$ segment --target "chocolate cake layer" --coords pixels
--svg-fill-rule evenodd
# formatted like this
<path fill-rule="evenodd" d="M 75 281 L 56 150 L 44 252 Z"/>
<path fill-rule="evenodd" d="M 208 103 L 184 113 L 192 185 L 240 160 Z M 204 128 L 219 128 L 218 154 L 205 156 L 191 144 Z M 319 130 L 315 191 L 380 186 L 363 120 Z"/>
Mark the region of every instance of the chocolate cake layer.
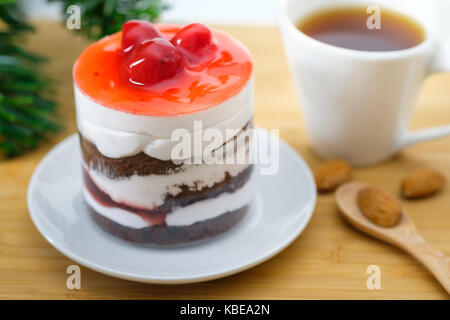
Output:
<path fill-rule="evenodd" d="M 100 171 L 108 177 L 110 178 L 129 177 L 135 174 L 144 176 L 153 174 L 158 175 L 164 175 L 177 172 L 181 170 L 182 164 L 176 164 L 170 160 L 166 161 L 151 157 L 142 152 L 133 156 L 121 158 L 110 158 L 105 156 L 99 152 L 96 146 L 79 134 L 82 153 L 84 161 L 89 167 Z"/>
<path fill-rule="evenodd" d="M 217 217 L 203 221 L 187 226 L 167 226 L 165 223 L 157 226 L 148 227 L 140 229 L 135 229 L 123 226 L 109 219 L 98 213 L 89 206 L 91 216 L 96 223 L 105 231 L 126 241 L 141 244 L 151 244 L 164 246 L 167 245 L 177 245 L 200 241 L 206 239 L 219 235 L 230 229 L 240 221 L 248 211 L 248 205 L 236 210 L 227 212 Z"/>
<path fill-rule="evenodd" d="M 88 167 L 101 172 L 109 178 L 130 177 L 136 174 L 140 176 L 155 175 L 165 175 L 178 172 L 183 169 L 183 164 L 175 163 L 170 160 L 162 160 L 149 156 L 142 152 L 136 155 L 122 158 L 110 158 L 101 154 L 95 145 L 79 134 L 81 148 L 84 161 Z M 253 128 L 252 121 L 250 121 L 241 129 L 246 130 Z"/>
<path fill-rule="evenodd" d="M 220 182 L 215 184 L 211 187 L 206 187 L 199 190 L 190 190 L 189 186 L 183 185 L 179 186 L 182 191 L 175 196 L 169 194 L 167 195 L 163 204 L 152 210 L 148 210 L 135 208 L 123 203 L 118 203 L 112 200 L 111 197 L 98 188 L 86 170 L 83 170 L 83 174 L 85 186 L 98 203 L 108 207 L 117 207 L 139 214 L 143 219 L 152 220 L 161 220 L 161 216 L 171 212 L 174 207 L 182 207 L 195 203 L 193 202 L 214 198 L 225 192 L 232 193 L 240 188 L 250 179 L 253 168 L 252 164 L 236 176 L 233 177 L 226 172 L 225 179 Z"/>

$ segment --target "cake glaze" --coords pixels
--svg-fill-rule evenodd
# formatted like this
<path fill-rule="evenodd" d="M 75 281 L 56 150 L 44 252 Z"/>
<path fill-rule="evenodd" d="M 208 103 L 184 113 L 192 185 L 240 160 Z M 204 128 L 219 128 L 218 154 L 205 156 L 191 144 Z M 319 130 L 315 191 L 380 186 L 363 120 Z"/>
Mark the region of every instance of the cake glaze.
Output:
<path fill-rule="evenodd" d="M 212 31 L 218 49 L 215 58 L 207 64 L 198 68 L 189 68 L 178 76 L 172 79 L 166 80 L 153 86 L 149 89 L 131 85 L 122 76 L 120 68 L 123 62 L 123 55 L 121 45 L 122 36 L 121 32 L 106 37 L 88 47 L 77 60 L 73 69 L 73 76 L 76 86 L 88 97 L 107 108 L 138 115 L 162 117 L 184 115 L 201 111 L 218 105 L 239 94 L 251 78 L 253 67 L 251 56 L 247 49 L 232 37 L 218 30 Z M 161 24 L 157 26 L 161 33 L 168 39 L 175 35 L 183 26 Z"/>

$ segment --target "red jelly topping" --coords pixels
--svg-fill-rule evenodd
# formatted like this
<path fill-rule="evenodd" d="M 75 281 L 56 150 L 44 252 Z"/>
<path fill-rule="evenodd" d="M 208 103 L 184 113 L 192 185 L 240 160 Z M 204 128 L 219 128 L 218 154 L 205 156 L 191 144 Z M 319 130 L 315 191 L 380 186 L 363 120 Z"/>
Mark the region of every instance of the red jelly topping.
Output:
<path fill-rule="evenodd" d="M 122 30 L 124 35 L 122 38 L 122 49 L 124 52 L 128 52 L 134 48 L 134 46 L 139 44 L 146 40 L 150 40 L 159 37 L 163 37 L 156 27 L 151 23 L 146 21 L 140 20 L 130 20 L 123 25 Z"/>
<path fill-rule="evenodd" d="M 183 71 L 185 64 L 183 54 L 170 42 L 164 38 L 154 38 L 137 45 L 133 50 L 124 57 L 124 61 L 122 65 L 123 76 L 134 85 L 145 86 L 149 86 L 174 77 Z"/>
<path fill-rule="evenodd" d="M 210 61 L 216 55 L 217 47 L 214 43 L 211 30 L 204 25 L 199 23 L 195 23 L 187 26 L 178 31 L 171 40 L 172 43 L 180 49 L 191 67 L 199 66 Z"/>
<path fill-rule="evenodd" d="M 80 56 L 74 66 L 73 74 L 76 85 L 85 94 L 95 101 L 109 108 L 134 114 L 154 116 L 173 116 L 197 112 L 219 104 L 238 94 L 250 79 L 252 71 L 252 59 L 247 49 L 229 35 L 215 30 L 211 32 L 208 28 L 200 24 L 193 24 L 183 28 L 177 25 L 157 25 L 157 34 L 153 29 L 151 24 L 132 21 L 124 25 L 124 38 L 121 31 L 90 45 Z"/>

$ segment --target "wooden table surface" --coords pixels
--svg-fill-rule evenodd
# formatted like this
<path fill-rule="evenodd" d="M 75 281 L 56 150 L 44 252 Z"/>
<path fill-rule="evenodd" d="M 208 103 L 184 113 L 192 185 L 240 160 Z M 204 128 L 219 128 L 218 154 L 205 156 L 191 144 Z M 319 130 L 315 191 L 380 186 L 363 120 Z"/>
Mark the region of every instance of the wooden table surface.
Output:
<path fill-rule="evenodd" d="M 26 202 L 27 187 L 31 174 L 42 157 L 57 143 L 75 131 L 74 108 L 71 73 L 72 64 L 87 42 L 80 37 L 54 23 L 39 23 L 39 32 L 29 39 L 29 47 L 50 57 L 52 62 L 45 66 L 46 71 L 58 80 L 56 98 L 61 105 L 60 111 L 65 130 L 35 151 L 16 159 L 0 162 L 0 299 L 103 299 L 107 298 L 212 299 L 378 299 L 448 299 L 449 297 L 424 267 L 398 249 L 369 237 L 355 230 L 340 218 L 332 195 L 320 195 L 312 220 L 300 237 L 285 250 L 272 259 L 250 270 L 223 279 L 197 284 L 170 286 L 141 284 L 113 278 L 82 267 L 82 290 L 70 290 L 66 288 L 66 268 L 74 262 L 59 253 L 40 235 L 30 219 Z M 313 170 L 317 168 L 322 161 L 308 149 L 301 117 L 287 65 L 283 54 L 279 33 L 275 27 L 222 27 L 250 47 L 255 59 L 255 122 L 260 127 L 280 129 L 280 136 L 304 157 Z M 391 161 L 375 167 L 354 170 L 354 178 L 381 186 L 394 193 L 398 192 L 399 182 L 404 175 L 414 169 L 429 167 L 442 171 L 450 179 L 450 138 L 409 148 Z M 441 194 L 426 200 L 404 203 L 420 232 L 433 244 L 450 254 L 450 185 Z M 417 128 L 450 123 L 450 75 L 442 74 L 427 80 L 420 95 L 412 126 Z M 381 269 L 381 290 L 369 290 L 366 286 L 368 265 L 378 265 Z M 279 199 L 283 202 L 283 194 L 278 194 Z"/>

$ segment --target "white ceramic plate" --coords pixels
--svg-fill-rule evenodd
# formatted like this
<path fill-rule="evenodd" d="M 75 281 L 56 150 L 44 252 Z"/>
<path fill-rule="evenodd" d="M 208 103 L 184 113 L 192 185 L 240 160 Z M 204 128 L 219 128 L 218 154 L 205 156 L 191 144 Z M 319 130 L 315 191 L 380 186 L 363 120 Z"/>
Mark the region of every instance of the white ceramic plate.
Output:
<path fill-rule="evenodd" d="M 170 284 L 199 282 L 227 276 L 250 268 L 271 258 L 289 245 L 302 231 L 310 220 L 315 206 L 316 198 L 315 183 L 309 168 L 302 158 L 284 142 L 280 143 L 279 173 L 271 176 L 260 175 L 259 165 L 255 166 L 257 193 L 248 214 L 238 226 L 225 234 L 209 242 L 185 247 L 169 249 L 141 247 L 126 243 L 103 232 L 91 219 L 87 211 L 81 192 L 82 180 L 78 137 L 74 135 L 62 142 L 46 155 L 33 174 L 28 191 L 28 204 L 31 218 L 42 235 L 60 252 L 82 265 L 107 275 L 140 282 Z"/>

